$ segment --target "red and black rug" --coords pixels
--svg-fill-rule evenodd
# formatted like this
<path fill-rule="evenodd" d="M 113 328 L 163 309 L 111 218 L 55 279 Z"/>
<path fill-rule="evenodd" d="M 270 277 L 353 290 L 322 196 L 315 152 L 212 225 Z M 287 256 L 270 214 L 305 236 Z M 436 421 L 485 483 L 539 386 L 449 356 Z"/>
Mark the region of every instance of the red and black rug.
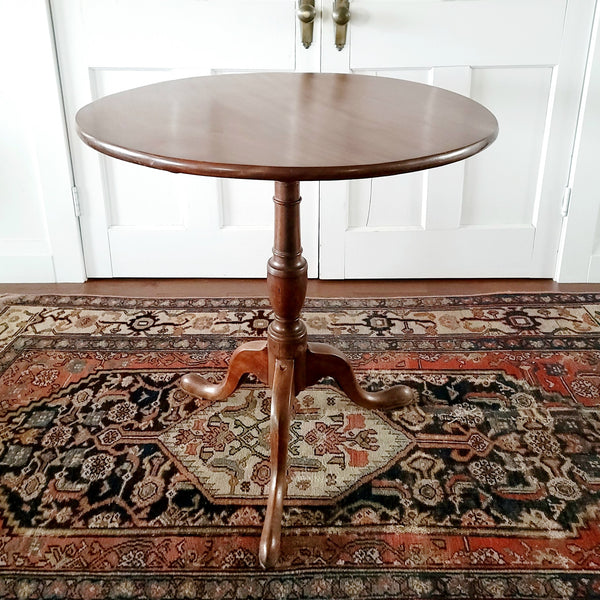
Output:
<path fill-rule="evenodd" d="M 421 404 L 386 414 L 366 411 L 349 402 L 328 379 L 297 397 L 289 450 L 289 480 L 280 565 L 267 573 L 258 566 L 257 553 L 269 476 L 269 392 L 250 378 L 229 401 L 212 403 L 191 398 L 177 388 L 178 377 L 192 369 L 216 380 L 225 372 L 229 355 L 241 341 L 264 337 L 271 315 L 265 299 L 139 299 L 106 297 L 0 296 L 0 597 L 26 599 L 253 599 L 556 598 L 600 598 L 600 294 L 543 294 L 351 300 L 309 299 L 303 314 L 312 340 L 332 343 L 350 356 L 363 385 L 374 391 L 397 382 L 410 382 L 421 390 Z"/>

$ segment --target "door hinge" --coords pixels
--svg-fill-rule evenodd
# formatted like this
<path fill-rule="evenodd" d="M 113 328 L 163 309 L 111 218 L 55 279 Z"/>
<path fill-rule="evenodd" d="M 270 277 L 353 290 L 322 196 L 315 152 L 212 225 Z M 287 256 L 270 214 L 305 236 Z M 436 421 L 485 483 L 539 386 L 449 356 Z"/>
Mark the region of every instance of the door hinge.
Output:
<path fill-rule="evenodd" d="M 564 191 L 561 206 L 561 215 L 565 218 L 568 214 L 570 205 L 572 189 L 569 185 Z"/>
<path fill-rule="evenodd" d="M 71 189 L 74 209 L 75 214 L 76 218 L 81 216 L 81 210 L 79 198 L 78 190 L 76 186 L 73 186 Z"/>

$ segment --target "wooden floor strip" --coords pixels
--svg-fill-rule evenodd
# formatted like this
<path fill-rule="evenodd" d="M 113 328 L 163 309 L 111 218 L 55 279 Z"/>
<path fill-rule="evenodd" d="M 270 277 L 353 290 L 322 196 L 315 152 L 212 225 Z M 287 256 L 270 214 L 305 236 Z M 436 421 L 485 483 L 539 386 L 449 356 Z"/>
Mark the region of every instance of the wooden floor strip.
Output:
<path fill-rule="evenodd" d="M 438 280 L 425 279 L 421 280 L 309 280 L 307 297 L 388 297 L 475 294 L 517 292 L 600 292 L 600 284 L 561 284 L 549 279 L 458 279 Z M 149 297 L 261 297 L 267 295 L 266 281 L 262 279 L 91 279 L 81 284 L 0 284 L 0 293 L 119 295 Z"/>

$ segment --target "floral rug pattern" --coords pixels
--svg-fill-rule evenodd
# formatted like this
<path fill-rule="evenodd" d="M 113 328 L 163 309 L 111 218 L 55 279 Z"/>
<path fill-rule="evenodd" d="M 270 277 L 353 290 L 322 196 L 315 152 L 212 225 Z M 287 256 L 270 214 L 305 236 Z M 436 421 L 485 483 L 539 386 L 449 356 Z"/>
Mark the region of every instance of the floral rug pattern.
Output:
<path fill-rule="evenodd" d="M 331 343 L 348 354 L 363 386 L 375 391 L 402 381 L 420 389 L 420 404 L 388 413 L 370 412 L 350 403 L 329 378 L 301 393 L 295 401 L 289 448 L 288 499 L 285 505 L 281 560 L 276 570 L 264 572 L 258 565 L 257 552 L 269 479 L 269 391 L 251 376 L 229 400 L 215 403 L 189 397 L 177 385 L 180 375 L 193 370 L 216 382 L 224 374 L 231 351 L 242 341 L 264 338 L 272 314 L 266 299 L 147 299 L 57 296 L 0 296 L 0 598 L 248 598 L 358 599 L 445 598 L 600 598 L 600 294 L 506 294 L 467 297 L 372 299 L 308 299 L 303 315 L 311 340 Z"/>

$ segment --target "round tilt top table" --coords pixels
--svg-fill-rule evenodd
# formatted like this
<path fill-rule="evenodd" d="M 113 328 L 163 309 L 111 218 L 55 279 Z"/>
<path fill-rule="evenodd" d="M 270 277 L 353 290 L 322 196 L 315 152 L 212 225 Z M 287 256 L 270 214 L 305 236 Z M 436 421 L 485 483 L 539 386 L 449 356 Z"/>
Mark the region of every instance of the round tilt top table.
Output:
<path fill-rule="evenodd" d="M 211 400 L 223 400 L 234 392 L 244 374 L 252 373 L 272 389 L 271 412 L 271 483 L 258 554 L 263 567 L 275 567 L 280 551 L 282 510 L 286 489 L 287 457 L 292 404 L 295 395 L 325 376 L 333 377 L 350 400 L 368 409 L 392 410 L 418 400 L 417 391 L 403 384 L 378 392 L 368 392 L 359 387 L 346 356 L 329 345 L 308 342 L 306 328 L 300 316 L 306 294 L 307 268 L 300 242 L 299 181 L 368 178 L 422 170 L 462 160 L 484 149 L 497 137 L 498 123 L 485 107 L 465 97 L 434 87 L 395 79 L 345 74 L 256 73 L 189 78 L 156 84 L 104 97 L 82 108 L 76 116 L 78 132 L 83 141 L 100 152 L 119 159 L 167 171 L 209 176 L 275 180 L 274 209 L 275 228 L 273 254 L 267 265 L 267 287 L 274 316 L 265 341 L 242 344 L 231 357 L 227 373 L 220 385 L 212 385 L 195 373 L 183 376 L 179 385 L 189 394 Z"/>

